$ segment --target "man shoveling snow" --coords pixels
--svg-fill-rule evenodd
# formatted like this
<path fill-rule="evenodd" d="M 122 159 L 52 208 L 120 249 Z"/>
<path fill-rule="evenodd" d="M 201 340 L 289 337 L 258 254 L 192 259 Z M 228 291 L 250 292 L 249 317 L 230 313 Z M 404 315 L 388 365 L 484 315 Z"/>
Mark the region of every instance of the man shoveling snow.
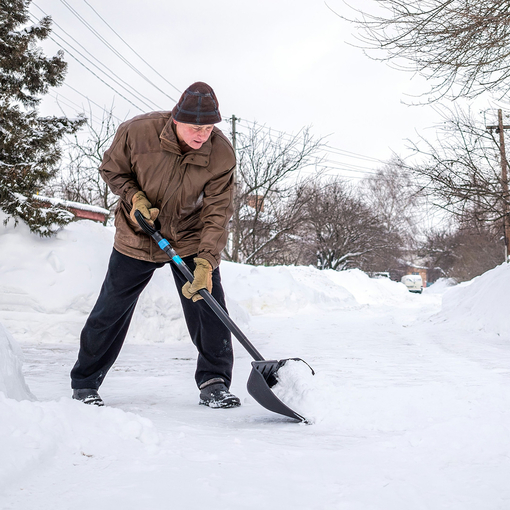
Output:
<path fill-rule="evenodd" d="M 189 333 L 198 353 L 195 377 L 200 393 L 200 403 L 215 408 L 228 408 L 240 406 L 240 400 L 230 392 L 233 363 L 231 333 L 203 301 L 198 291 L 206 288 L 225 309 L 225 301 L 219 272 L 220 254 L 227 242 L 227 226 L 233 211 L 233 173 L 235 165 L 235 154 L 229 141 L 215 125 L 221 121 L 217 98 L 212 88 L 203 82 L 196 82 L 187 89 L 171 112 L 155 112 L 138 116 L 124 123 L 119 127 L 111 147 L 105 153 L 100 169 L 101 175 L 112 191 L 120 197 L 115 214 L 116 235 L 107 273 L 97 301 L 81 333 L 78 359 L 71 373 L 73 398 L 88 404 L 104 405 L 98 390 L 122 348 L 138 298 L 156 270 L 169 262 L 165 254 L 157 248 L 137 224 L 134 214 L 138 210 L 151 225 L 157 218 L 165 235 L 185 262 L 195 273 L 191 284 L 170 264 L 176 284 L 181 291 L 181 301 Z"/>

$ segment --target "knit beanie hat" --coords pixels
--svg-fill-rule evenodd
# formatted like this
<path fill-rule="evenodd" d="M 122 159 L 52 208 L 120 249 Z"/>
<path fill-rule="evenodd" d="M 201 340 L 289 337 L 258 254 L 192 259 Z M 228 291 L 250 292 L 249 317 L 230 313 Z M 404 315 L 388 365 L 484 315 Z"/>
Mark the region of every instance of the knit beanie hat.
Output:
<path fill-rule="evenodd" d="M 172 111 L 172 116 L 176 121 L 188 124 L 201 125 L 208 125 L 218 123 L 222 120 L 219 110 L 219 103 L 213 90 L 210 86 L 203 82 L 196 82 L 187 88 Z"/>

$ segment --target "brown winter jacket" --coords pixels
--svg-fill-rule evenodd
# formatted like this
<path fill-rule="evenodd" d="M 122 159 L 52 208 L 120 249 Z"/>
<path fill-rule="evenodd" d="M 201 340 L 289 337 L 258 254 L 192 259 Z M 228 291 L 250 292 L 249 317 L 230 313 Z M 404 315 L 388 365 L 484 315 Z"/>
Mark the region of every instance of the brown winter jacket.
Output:
<path fill-rule="evenodd" d="M 134 194 L 142 189 L 153 206 L 160 209 L 159 219 L 162 233 L 181 257 L 195 254 L 209 261 L 214 269 L 220 264 L 220 255 L 227 242 L 227 226 L 233 211 L 233 172 L 235 165 L 235 156 L 231 144 L 219 129 L 215 127 L 208 141 L 199 149 L 182 154 L 176 135 L 170 112 L 156 112 L 138 116 L 120 125 L 111 146 L 105 153 L 100 169 L 101 175 L 114 194 L 121 196 L 115 214 L 115 249 L 123 254 L 137 259 L 158 262 L 168 262 L 168 256 L 130 219 L 131 201 Z"/>

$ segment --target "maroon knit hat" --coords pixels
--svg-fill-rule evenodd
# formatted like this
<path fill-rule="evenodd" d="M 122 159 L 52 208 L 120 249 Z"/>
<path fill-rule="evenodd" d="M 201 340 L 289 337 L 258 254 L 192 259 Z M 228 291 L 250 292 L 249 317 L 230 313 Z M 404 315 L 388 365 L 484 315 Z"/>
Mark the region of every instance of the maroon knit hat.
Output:
<path fill-rule="evenodd" d="M 188 124 L 201 125 L 206 125 L 218 123 L 222 120 L 219 110 L 219 103 L 213 90 L 210 86 L 203 82 L 196 82 L 187 88 L 172 111 L 172 116 L 176 121 Z"/>

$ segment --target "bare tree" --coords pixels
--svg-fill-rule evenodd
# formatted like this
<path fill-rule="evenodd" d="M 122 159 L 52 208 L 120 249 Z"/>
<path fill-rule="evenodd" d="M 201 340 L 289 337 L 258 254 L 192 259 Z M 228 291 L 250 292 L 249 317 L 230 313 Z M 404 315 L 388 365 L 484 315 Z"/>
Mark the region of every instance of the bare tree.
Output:
<path fill-rule="evenodd" d="M 300 172 L 303 168 L 316 165 L 320 160 L 317 154 L 321 146 L 321 140 L 312 138 L 308 128 L 303 129 L 298 135 L 292 136 L 281 134 L 274 134 L 265 127 L 254 124 L 247 133 L 237 133 L 238 156 L 236 180 L 235 212 L 230 225 L 231 239 L 224 253 L 225 259 L 233 261 L 254 264 L 271 264 L 294 259 L 293 251 L 290 247 L 293 236 L 302 220 L 303 212 L 303 180 L 300 176 Z"/>
<path fill-rule="evenodd" d="M 383 225 L 388 237 L 388 245 L 372 252 L 366 258 L 365 269 L 370 272 L 389 272 L 394 279 L 399 279 L 406 270 L 406 266 L 403 261 L 404 253 L 413 252 L 418 246 L 420 231 L 419 224 L 423 215 L 422 202 L 423 194 L 412 173 L 402 159 L 396 155 L 374 174 L 360 182 L 359 190 L 365 202 L 379 218 Z"/>
<path fill-rule="evenodd" d="M 417 184 L 411 171 L 401 158 L 395 156 L 372 175 L 363 180 L 360 185 L 362 196 L 378 215 L 388 232 L 410 237 L 416 236 L 417 231 L 417 224 L 419 220 L 421 201 L 423 192 Z"/>
<path fill-rule="evenodd" d="M 102 161 L 105 150 L 110 146 L 117 129 L 117 125 L 111 109 L 104 113 L 102 120 L 98 125 L 88 121 L 86 125 L 86 131 L 75 134 L 73 138 L 69 139 L 65 147 L 67 157 L 64 161 L 57 179 L 53 181 L 46 191 L 50 194 L 68 200 L 101 207 L 112 212 L 119 198 L 113 194 L 100 176 L 98 169 Z"/>
<path fill-rule="evenodd" d="M 356 267 L 364 270 L 370 254 L 389 246 L 391 236 L 380 219 L 363 201 L 355 192 L 339 179 L 334 179 L 324 182 L 317 179 L 307 187 L 308 200 L 306 202 L 306 225 L 303 237 L 307 241 L 308 253 L 308 263 L 315 265 L 321 269 L 343 270 Z"/>
<path fill-rule="evenodd" d="M 471 115 L 456 111 L 448 118 L 434 143 L 422 139 L 421 144 L 413 143 L 412 147 L 417 155 L 424 156 L 424 162 L 410 167 L 423 186 L 423 190 L 428 196 L 433 198 L 435 204 L 462 219 L 466 220 L 471 217 L 481 222 L 497 223 L 501 221 L 510 204 L 510 197 L 505 193 L 501 174 L 499 140 L 496 134 L 486 129 L 486 123 L 474 120 Z"/>
<path fill-rule="evenodd" d="M 425 242 L 420 251 L 422 256 L 428 258 L 428 273 L 430 281 L 434 281 L 441 277 L 451 278 L 458 282 L 467 281 L 487 271 L 504 262 L 503 252 L 500 247 L 503 230 L 501 223 L 491 224 L 482 223 L 478 221 L 466 220 L 456 224 L 449 228 L 429 233 Z"/>
<path fill-rule="evenodd" d="M 510 11 L 508 1 L 496 0 L 479 0 L 475 1 L 457 0 L 379 0 L 373 3 L 378 12 L 363 12 L 354 8 L 357 13 L 355 21 L 360 29 L 360 38 L 365 49 L 383 50 L 386 54 L 381 59 L 390 61 L 399 68 L 420 73 L 434 84 L 430 92 L 436 98 L 449 94 L 455 97 L 474 97 L 487 90 L 505 95 L 510 87 Z"/>

